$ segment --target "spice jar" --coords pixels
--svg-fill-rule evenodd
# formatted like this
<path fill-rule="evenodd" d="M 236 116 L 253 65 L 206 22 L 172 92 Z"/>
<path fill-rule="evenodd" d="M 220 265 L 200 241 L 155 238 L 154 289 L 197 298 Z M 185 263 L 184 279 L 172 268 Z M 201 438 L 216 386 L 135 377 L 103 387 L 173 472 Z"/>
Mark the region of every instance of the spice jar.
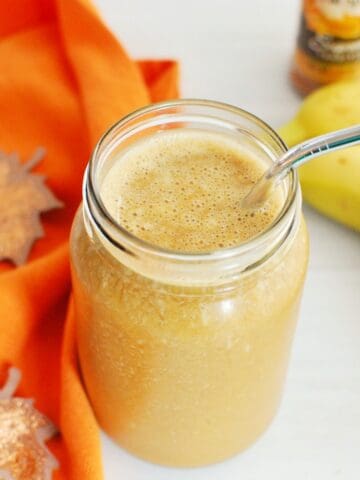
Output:
<path fill-rule="evenodd" d="M 304 0 L 299 35 L 291 74 L 292 82 L 301 94 L 306 94 L 318 87 L 335 81 L 360 78 L 360 0 Z"/>

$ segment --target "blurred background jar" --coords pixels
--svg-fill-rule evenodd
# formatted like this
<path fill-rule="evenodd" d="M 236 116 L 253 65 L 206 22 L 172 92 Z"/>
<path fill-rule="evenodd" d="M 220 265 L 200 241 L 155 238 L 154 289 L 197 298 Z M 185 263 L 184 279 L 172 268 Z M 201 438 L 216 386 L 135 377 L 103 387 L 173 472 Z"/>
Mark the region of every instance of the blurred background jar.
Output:
<path fill-rule="evenodd" d="M 300 93 L 306 94 L 321 86 L 335 81 L 351 79 L 355 77 L 360 78 L 360 0 L 303 0 L 303 5 L 300 26 L 291 74 L 292 83 Z"/>

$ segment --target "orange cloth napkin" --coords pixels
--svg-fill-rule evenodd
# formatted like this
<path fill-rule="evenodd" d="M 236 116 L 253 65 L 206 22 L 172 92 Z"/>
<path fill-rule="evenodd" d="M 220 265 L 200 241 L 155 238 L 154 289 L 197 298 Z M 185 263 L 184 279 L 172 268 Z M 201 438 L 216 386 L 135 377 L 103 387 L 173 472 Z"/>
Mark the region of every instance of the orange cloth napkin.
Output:
<path fill-rule="evenodd" d="M 72 308 L 68 306 L 71 286 L 68 253 L 68 237 L 73 217 L 81 199 L 81 186 L 84 169 L 94 146 L 102 132 L 126 113 L 151 102 L 177 97 L 177 64 L 171 61 L 146 61 L 134 63 L 99 18 L 93 7 L 85 0 L 0 0 L 0 150 L 7 152 L 17 151 L 24 162 L 38 146 L 46 147 L 47 155 L 35 170 L 46 175 L 47 184 L 66 207 L 41 215 L 46 236 L 36 242 L 26 265 L 16 268 L 5 262 L 0 263 L 0 385 L 4 382 L 7 366 L 16 365 L 24 375 L 18 395 L 35 399 L 36 407 L 57 425 L 61 433 L 48 444 L 62 466 L 54 475 L 54 479 L 95 480 L 103 478 L 98 428 L 80 379 L 77 361 Z"/>

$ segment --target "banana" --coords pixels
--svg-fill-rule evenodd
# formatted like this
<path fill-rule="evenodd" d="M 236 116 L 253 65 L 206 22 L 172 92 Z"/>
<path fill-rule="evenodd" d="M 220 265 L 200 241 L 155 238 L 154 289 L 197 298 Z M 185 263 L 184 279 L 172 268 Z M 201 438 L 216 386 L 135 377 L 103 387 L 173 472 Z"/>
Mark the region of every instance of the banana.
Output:
<path fill-rule="evenodd" d="M 301 185 L 304 199 L 310 204 L 324 214 L 352 228 L 360 231 L 360 145 L 325 155 L 310 161 L 299 169 Z M 296 116 L 287 124 L 278 130 L 280 134 L 289 147 L 312 137 L 360 123 L 360 81 L 349 81 L 331 84 L 316 91 L 306 98 Z"/>

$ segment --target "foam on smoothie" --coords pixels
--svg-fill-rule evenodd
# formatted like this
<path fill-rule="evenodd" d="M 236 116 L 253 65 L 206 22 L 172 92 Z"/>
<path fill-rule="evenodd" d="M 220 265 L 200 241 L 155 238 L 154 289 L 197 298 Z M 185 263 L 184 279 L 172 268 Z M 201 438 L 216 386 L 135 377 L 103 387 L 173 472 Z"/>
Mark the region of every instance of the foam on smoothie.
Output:
<path fill-rule="evenodd" d="M 249 210 L 242 207 L 241 200 L 260 176 L 267 166 L 261 157 L 231 137 L 222 134 L 195 130 L 170 130 L 140 141 L 128 150 L 117 155 L 101 186 L 101 197 L 105 206 L 116 221 L 133 234 L 150 243 L 170 250 L 186 252 L 204 252 L 237 245 L 255 236 L 267 228 L 277 216 L 283 204 L 283 194 L 280 189 L 259 209 Z"/>

